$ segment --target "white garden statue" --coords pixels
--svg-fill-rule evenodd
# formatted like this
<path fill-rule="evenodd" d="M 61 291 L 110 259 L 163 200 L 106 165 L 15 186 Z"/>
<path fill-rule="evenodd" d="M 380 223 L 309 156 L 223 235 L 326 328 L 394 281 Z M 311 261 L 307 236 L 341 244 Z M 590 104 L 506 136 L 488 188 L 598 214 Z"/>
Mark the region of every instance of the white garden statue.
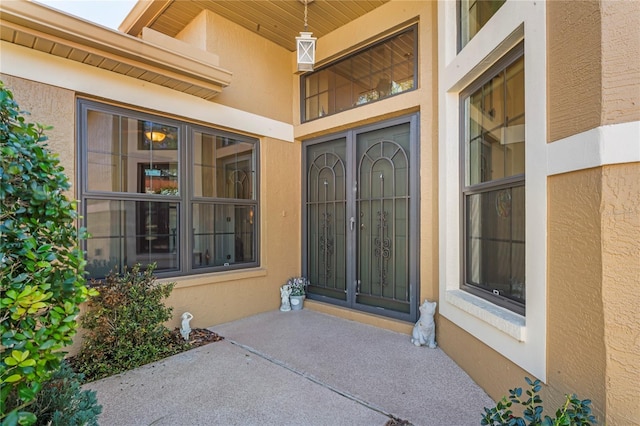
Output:
<path fill-rule="evenodd" d="M 284 285 L 280 288 L 281 300 L 281 304 L 280 311 L 285 312 L 291 311 L 290 299 L 289 298 L 291 293 L 291 289 L 289 285 Z"/>
<path fill-rule="evenodd" d="M 180 332 L 185 341 L 188 341 L 191 330 L 189 322 L 193 319 L 193 315 L 188 312 L 186 312 L 181 315 L 182 320 Z"/>
<path fill-rule="evenodd" d="M 430 302 L 426 299 L 423 304 L 419 307 L 420 313 L 420 317 L 413 329 L 411 341 L 414 345 L 419 346 L 427 345 L 430 348 L 436 348 L 435 335 L 435 327 L 434 316 L 437 304 L 437 302 Z"/>

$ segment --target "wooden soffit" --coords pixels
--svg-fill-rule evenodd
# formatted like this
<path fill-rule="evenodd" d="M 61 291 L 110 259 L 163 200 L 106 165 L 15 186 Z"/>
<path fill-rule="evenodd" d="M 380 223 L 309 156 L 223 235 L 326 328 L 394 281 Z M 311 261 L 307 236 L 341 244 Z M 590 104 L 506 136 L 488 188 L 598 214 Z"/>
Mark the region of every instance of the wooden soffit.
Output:
<path fill-rule="evenodd" d="M 182 52 L 110 29 L 33 2 L 22 0 L 0 2 L 0 39 L 4 41 L 64 58 L 162 86 L 205 99 L 212 99 L 231 83 L 231 72 L 218 67 L 216 61 L 208 61 L 209 55 L 203 54 L 201 58 L 193 55 L 191 50 L 186 49 Z"/>
<path fill-rule="evenodd" d="M 119 29 L 126 33 L 138 36 L 146 26 L 173 38 L 204 10 L 208 10 L 245 28 L 293 52 L 296 48 L 295 39 L 304 28 L 304 7 L 303 0 L 217 0 L 195 1 L 160 0 L 139 0 L 130 13 L 125 19 Z M 387 3 L 390 0 L 308 0 L 308 27 L 315 37 L 319 38 Z"/>

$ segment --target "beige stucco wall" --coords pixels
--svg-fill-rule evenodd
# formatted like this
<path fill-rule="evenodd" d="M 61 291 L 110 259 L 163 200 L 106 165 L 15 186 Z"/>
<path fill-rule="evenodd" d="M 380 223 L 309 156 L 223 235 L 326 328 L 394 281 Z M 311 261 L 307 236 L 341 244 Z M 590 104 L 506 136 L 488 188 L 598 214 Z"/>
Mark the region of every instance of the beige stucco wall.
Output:
<path fill-rule="evenodd" d="M 640 162 L 606 167 L 602 169 L 602 198 L 600 207 L 602 232 L 601 240 L 602 258 L 602 293 L 604 333 L 604 345 L 606 349 L 606 362 L 607 372 L 604 386 L 606 391 L 607 425 L 640 423 L 640 387 L 640 317 L 640 294 L 637 289 L 640 279 Z"/>
<path fill-rule="evenodd" d="M 600 2 L 601 6 L 601 41 L 603 46 L 602 53 L 602 92 L 603 104 L 601 122 L 604 125 L 640 120 L 640 1 L 615 1 L 605 0 Z"/>
<path fill-rule="evenodd" d="M 71 91 L 48 85 L 26 80 L 5 74 L 0 74 L 0 78 L 4 83 L 5 87 L 13 92 L 14 98 L 22 111 L 31 113 L 25 117 L 26 122 L 38 123 L 53 128 L 44 132 L 48 138 L 48 144 L 51 151 L 58 154 L 61 166 L 63 166 L 72 186 L 70 190 L 70 196 L 75 193 L 76 169 L 75 155 L 76 149 L 74 144 L 75 138 L 75 122 L 74 118 L 75 102 L 75 94 Z"/>
<path fill-rule="evenodd" d="M 640 74 L 640 2 L 630 1 L 589 1 L 552 1 L 547 3 L 548 69 L 549 93 L 549 141 L 553 141 L 603 125 L 640 120 L 640 90 L 637 85 Z"/>
<path fill-rule="evenodd" d="M 216 97 L 215 102 L 288 123 L 292 122 L 292 95 L 291 82 L 293 75 L 290 52 L 250 31 L 208 11 L 202 11 L 176 38 L 218 55 L 220 59 L 219 66 L 233 72 L 232 83 Z"/>
<path fill-rule="evenodd" d="M 589 0 L 587 1 L 552 1 L 547 3 L 548 71 L 549 92 L 554 95 L 548 97 L 548 107 L 549 117 L 548 124 L 549 140 L 555 140 L 600 126 L 602 107 L 601 63 L 600 34 L 599 29 L 601 25 L 600 2 Z"/>
<path fill-rule="evenodd" d="M 602 291 L 601 228 L 599 214 L 601 202 L 601 170 L 597 168 L 549 178 L 548 207 L 549 216 L 548 269 L 548 377 L 549 393 L 558 405 L 563 394 L 577 392 L 580 397 L 592 399 L 599 415 L 604 414 L 606 362 L 606 350 L 604 344 L 604 333 Z"/>
<path fill-rule="evenodd" d="M 564 394 L 578 392 L 580 397 L 592 399 L 595 413 L 609 424 L 634 424 L 640 417 L 640 392 L 637 385 L 640 380 L 640 348 L 639 344 L 640 315 L 637 309 L 640 303 L 637 287 L 640 267 L 640 162 L 608 166 L 554 176 L 549 181 L 548 351 L 549 367 L 547 392 L 549 399 L 560 403 Z"/>
<path fill-rule="evenodd" d="M 637 424 L 640 414 L 638 383 L 640 379 L 640 316 L 637 310 L 640 300 L 636 290 L 640 271 L 640 162 L 603 166 L 550 177 L 548 181 L 548 357 L 548 385 L 545 390 L 546 397 L 558 405 L 566 393 L 578 392 L 581 398 L 590 398 L 600 421 L 609 424 Z M 640 120 L 640 3 L 624 1 L 599 1 L 573 2 L 548 2 L 549 143 L 601 126 Z"/>
<path fill-rule="evenodd" d="M 440 346 L 473 380 L 483 388 L 491 398 L 497 401 L 508 394 L 508 390 L 517 387 L 527 387 L 524 378 L 533 376 L 461 328 L 442 316 L 438 316 L 436 320 L 437 326 L 437 339 Z"/>

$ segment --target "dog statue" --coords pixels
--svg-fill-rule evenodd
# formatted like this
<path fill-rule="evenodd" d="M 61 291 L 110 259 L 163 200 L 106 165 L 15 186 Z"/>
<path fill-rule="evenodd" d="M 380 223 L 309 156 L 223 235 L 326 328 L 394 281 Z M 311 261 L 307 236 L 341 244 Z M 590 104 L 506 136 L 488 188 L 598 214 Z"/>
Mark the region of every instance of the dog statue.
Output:
<path fill-rule="evenodd" d="M 435 328 L 434 315 L 436 310 L 437 302 L 430 302 L 426 299 L 423 304 L 419 307 L 420 313 L 420 317 L 413 329 L 411 341 L 414 345 L 419 346 L 427 345 L 430 348 L 436 348 L 435 335 Z"/>

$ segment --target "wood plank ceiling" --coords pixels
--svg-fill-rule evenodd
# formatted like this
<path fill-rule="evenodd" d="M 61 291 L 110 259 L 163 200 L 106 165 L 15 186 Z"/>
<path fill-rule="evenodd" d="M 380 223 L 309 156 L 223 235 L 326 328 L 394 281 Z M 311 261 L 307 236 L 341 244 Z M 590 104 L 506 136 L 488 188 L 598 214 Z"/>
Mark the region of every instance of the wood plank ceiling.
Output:
<path fill-rule="evenodd" d="M 168 1 L 163 11 L 155 16 L 146 26 L 173 37 L 204 10 L 208 10 L 274 42 L 290 51 L 295 51 L 295 38 L 304 28 L 304 4 L 299 0 L 227 0 L 179 1 Z M 328 0 L 314 0 L 308 4 L 308 30 L 313 32 L 314 37 L 320 37 L 356 19 L 389 1 L 390 0 L 350 0 L 346 1 Z"/>

